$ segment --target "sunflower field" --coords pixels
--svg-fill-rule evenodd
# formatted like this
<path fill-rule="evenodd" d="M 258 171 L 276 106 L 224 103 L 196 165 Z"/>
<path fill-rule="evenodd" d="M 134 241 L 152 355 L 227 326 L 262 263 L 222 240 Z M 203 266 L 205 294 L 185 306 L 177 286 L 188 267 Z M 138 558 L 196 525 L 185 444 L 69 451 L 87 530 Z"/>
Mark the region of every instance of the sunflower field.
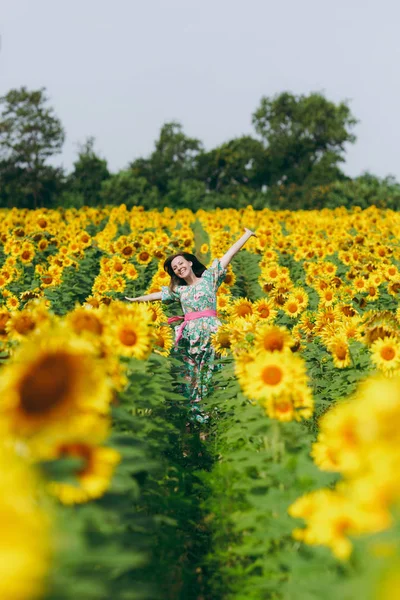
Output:
<path fill-rule="evenodd" d="M 149 600 L 153 599 L 240 600 L 394 600 L 400 593 L 400 213 L 375 207 L 298 212 L 245 209 L 147 211 L 124 206 L 49 210 L 0 209 L 0 519 L 0 598 L 6 600 Z M 257 233 L 233 259 L 218 293 L 218 312 L 222 324 L 212 341 L 220 360 L 213 393 L 203 401 L 209 422 L 188 427 L 185 398 L 179 394 L 180 362 L 173 349 L 173 333 L 167 321 L 174 308 L 160 303 L 129 303 L 123 298 L 157 292 L 170 281 L 162 266 L 166 256 L 181 251 L 194 252 L 205 265 L 222 256 L 242 232 L 245 226 Z"/>

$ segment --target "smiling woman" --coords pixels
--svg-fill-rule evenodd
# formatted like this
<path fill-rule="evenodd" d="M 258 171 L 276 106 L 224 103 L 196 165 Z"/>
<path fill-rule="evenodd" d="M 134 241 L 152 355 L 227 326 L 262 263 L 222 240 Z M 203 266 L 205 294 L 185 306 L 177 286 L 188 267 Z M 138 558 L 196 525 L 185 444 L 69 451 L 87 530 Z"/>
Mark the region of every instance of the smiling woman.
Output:
<path fill-rule="evenodd" d="M 216 361 L 217 355 L 211 343 L 211 337 L 218 329 L 221 323 L 217 315 L 217 290 L 223 282 L 227 272 L 227 267 L 234 256 L 255 232 L 245 228 L 245 233 L 231 247 L 221 259 L 216 258 L 208 269 L 193 254 L 182 252 L 165 259 L 164 269 L 171 277 L 170 286 L 162 286 L 162 291 L 135 298 L 126 298 L 131 301 L 143 301 L 160 300 L 165 303 L 180 302 L 185 316 L 169 318 L 169 323 L 182 320 L 182 323 L 175 327 L 175 346 L 173 352 L 183 363 L 183 383 L 178 387 L 189 402 L 189 420 L 202 423 L 209 419 L 202 409 L 201 400 L 212 391 L 212 377 L 217 367 Z"/>

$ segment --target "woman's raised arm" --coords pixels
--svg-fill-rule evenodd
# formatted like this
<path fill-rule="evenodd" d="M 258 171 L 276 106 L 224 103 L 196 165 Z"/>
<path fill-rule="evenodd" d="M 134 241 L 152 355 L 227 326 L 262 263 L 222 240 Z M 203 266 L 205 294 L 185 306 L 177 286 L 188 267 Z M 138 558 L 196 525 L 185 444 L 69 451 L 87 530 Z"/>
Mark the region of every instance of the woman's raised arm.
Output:
<path fill-rule="evenodd" d="M 245 232 L 240 239 L 236 241 L 220 260 L 221 265 L 224 269 L 227 267 L 234 256 L 243 246 L 251 236 L 257 236 L 254 232 L 247 228 L 244 228 Z"/>
<path fill-rule="evenodd" d="M 133 302 L 137 302 L 144 301 L 142 302 L 161 300 L 162 296 L 161 292 L 155 292 L 150 294 L 134 298 L 128 297 L 124 297 L 129 301 Z"/>

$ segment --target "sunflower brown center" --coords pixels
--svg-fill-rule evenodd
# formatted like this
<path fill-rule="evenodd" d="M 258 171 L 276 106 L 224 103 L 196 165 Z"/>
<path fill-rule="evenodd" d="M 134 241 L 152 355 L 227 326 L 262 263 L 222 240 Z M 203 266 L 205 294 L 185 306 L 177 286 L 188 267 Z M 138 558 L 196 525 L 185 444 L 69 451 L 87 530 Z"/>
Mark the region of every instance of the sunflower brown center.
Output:
<path fill-rule="evenodd" d="M 267 306 L 263 307 L 258 311 L 261 318 L 268 318 L 270 314 L 270 310 Z"/>
<path fill-rule="evenodd" d="M 155 343 L 156 343 L 156 345 L 162 348 L 165 348 L 165 340 L 162 335 L 157 335 Z"/>
<path fill-rule="evenodd" d="M 244 305 L 239 306 L 237 312 L 239 316 L 244 316 L 252 313 L 252 310 L 250 306 L 246 304 L 242 304 Z"/>
<path fill-rule="evenodd" d="M 4 314 L 0 314 L 0 334 L 4 335 L 6 333 L 6 329 L 5 328 L 6 324 L 9 319 L 10 318 L 8 313 L 2 313 Z"/>
<path fill-rule="evenodd" d="M 126 346 L 134 346 L 136 343 L 138 338 L 136 333 L 133 331 L 129 329 L 124 329 L 120 331 L 119 338 L 122 344 Z"/>
<path fill-rule="evenodd" d="M 270 351 L 282 351 L 284 344 L 283 336 L 278 333 L 273 333 L 267 334 L 264 338 L 264 346 L 265 350 Z"/>
<path fill-rule="evenodd" d="M 33 319 L 29 316 L 27 315 L 19 315 L 14 324 L 14 328 L 20 335 L 24 335 L 31 331 L 35 328 L 35 323 Z"/>
<path fill-rule="evenodd" d="M 383 359 L 388 361 L 392 360 L 395 356 L 395 351 L 393 347 L 389 346 L 384 346 L 381 351 L 381 355 Z"/>
<path fill-rule="evenodd" d="M 283 373 L 279 367 L 272 365 L 265 367 L 262 371 L 262 379 L 265 384 L 273 386 L 277 385 L 281 382 Z"/>
<path fill-rule="evenodd" d="M 343 360 L 346 358 L 347 352 L 347 348 L 345 344 L 339 343 L 338 343 L 335 348 L 335 353 L 337 357 L 339 360 Z"/>
<path fill-rule="evenodd" d="M 133 253 L 133 247 L 131 246 L 125 246 L 122 250 L 122 254 L 127 257 L 132 255 Z"/>
<path fill-rule="evenodd" d="M 229 334 L 222 334 L 224 335 L 220 335 L 219 343 L 222 348 L 230 348 L 231 346 L 231 342 Z"/>
<path fill-rule="evenodd" d="M 73 384 L 75 367 L 76 367 L 73 357 L 65 353 L 59 353 L 45 356 L 37 363 L 32 368 L 23 378 L 19 386 L 20 402 L 21 407 L 24 412 L 29 415 L 36 416 L 46 413 L 63 403 L 70 393 Z"/>
<path fill-rule="evenodd" d="M 298 305 L 294 302 L 292 302 L 288 304 L 288 311 L 293 314 L 298 310 Z"/>
<path fill-rule="evenodd" d="M 74 329 L 78 332 L 83 331 L 89 331 L 97 335 L 101 334 L 103 330 L 103 326 L 100 320 L 96 316 L 89 314 L 81 314 L 76 316 L 73 322 Z"/>

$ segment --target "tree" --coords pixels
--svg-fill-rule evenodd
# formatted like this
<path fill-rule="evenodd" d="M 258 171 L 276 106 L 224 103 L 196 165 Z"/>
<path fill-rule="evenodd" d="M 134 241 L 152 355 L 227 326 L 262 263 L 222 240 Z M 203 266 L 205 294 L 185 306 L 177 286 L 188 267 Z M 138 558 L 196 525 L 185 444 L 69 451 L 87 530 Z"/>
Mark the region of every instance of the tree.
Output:
<path fill-rule="evenodd" d="M 358 122 L 352 115 L 346 101 L 337 105 L 327 100 L 322 94 L 313 93 L 308 96 L 295 96 L 287 92 L 271 98 L 263 97 L 259 106 L 252 116 L 252 121 L 256 131 L 265 143 L 270 159 L 271 184 L 322 184 L 344 177 L 338 165 L 343 162 L 346 143 L 353 143 L 356 139 L 350 130 Z"/>
<path fill-rule="evenodd" d="M 82 195 L 85 204 L 94 206 L 100 202 L 100 193 L 103 182 L 109 179 L 110 175 L 106 160 L 100 158 L 94 151 L 94 145 L 95 139 L 90 137 L 78 148 L 78 158 L 74 165 L 74 169 L 68 179 L 68 187 L 71 192 Z"/>
<path fill-rule="evenodd" d="M 173 121 L 164 124 L 161 129 L 159 138 L 155 144 L 155 149 L 148 159 L 138 159 L 131 164 L 131 168 L 137 177 L 145 177 L 150 184 L 157 187 L 161 195 L 165 195 L 168 191 L 169 183 L 173 181 L 176 186 L 176 180 L 180 181 L 193 178 L 196 165 L 196 159 L 202 149 L 202 144 L 199 140 L 186 136 L 180 123 Z"/>
<path fill-rule="evenodd" d="M 12 171 L 23 174 L 23 187 L 19 192 L 26 198 L 31 197 L 35 209 L 40 199 L 43 205 L 46 196 L 45 181 L 50 179 L 54 181 L 61 174 L 60 170 L 47 165 L 46 161 L 61 151 L 65 136 L 60 120 L 56 117 L 52 108 L 47 106 L 48 99 L 45 95 L 45 88 L 29 92 L 25 86 L 18 89 L 11 90 L 4 96 L 0 97 L 0 103 L 2 107 L 0 115 L 0 160 L 3 170 L 0 174 L 1 179 Z"/>
<path fill-rule="evenodd" d="M 208 152 L 201 153 L 197 158 L 197 177 L 206 183 L 209 191 L 224 192 L 229 192 L 240 186 L 244 186 L 254 189 L 260 189 L 263 185 L 268 183 L 269 175 L 269 157 L 261 141 L 248 136 L 244 136 L 232 140 Z"/>
<path fill-rule="evenodd" d="M 133 173 L 132 169 L 126 169 L 118 172 L 103 182 L 101 192 L 101 199 L 103 204 L 108 205 L 108 204 L 115 205 L 125 204 L 129 208 L 140 204 L 146 208 L 154 208 L 158 206 L 159 200 L 159 196 L 157 188 L 151 187 L 145 177 L 138 177 Z"/>

